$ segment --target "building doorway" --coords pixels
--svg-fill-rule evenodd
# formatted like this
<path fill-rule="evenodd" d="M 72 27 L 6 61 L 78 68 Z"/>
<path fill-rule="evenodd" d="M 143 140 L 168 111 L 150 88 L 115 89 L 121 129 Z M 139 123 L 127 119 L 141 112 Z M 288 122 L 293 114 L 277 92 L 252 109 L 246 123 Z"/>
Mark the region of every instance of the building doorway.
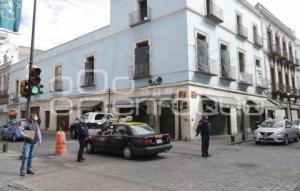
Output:
<path fill-rule="evenodd" d="M 175 116 L 171 108 L 165 107 L 164 106 L 161 110 L 160 121 L 160 132 L 163 133 L 170 134 L 171 138 L 175 139 Z"/>
<path fill-rule="evenodd" d="M 61 111 L 57 111 L 57 130 L 68 131 L 69 129 L 69 111 L 67 110 L 63 110 Z"/>

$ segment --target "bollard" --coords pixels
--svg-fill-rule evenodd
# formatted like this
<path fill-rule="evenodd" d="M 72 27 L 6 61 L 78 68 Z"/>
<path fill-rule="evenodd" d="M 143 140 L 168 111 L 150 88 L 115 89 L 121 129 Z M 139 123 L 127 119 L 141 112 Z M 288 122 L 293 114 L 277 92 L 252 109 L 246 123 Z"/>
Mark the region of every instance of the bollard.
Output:
<path fill-rule="evenodd" d="M 233 135 L 231 135 L 231 143 L 235 143 L 235 136 Z"/>
<path fill-rule="evenodd" d="M 8 152 L 8 143 L 4 143 L 3 146 L 3 153 Z"/>
<path fill-rule="evenodd" d="M 246 136 L 243 132 L 242 136 L 242 140 L 245 141 L 246 141 Z"/>
<path fill-rule="evenodd" d="M 67 153 L 67 145 L 65 133 L 64 131 L 58 131 L 56 134 L 56 139 L 55 150 L 55 154 L 58 155 L 66 155 Z"/>

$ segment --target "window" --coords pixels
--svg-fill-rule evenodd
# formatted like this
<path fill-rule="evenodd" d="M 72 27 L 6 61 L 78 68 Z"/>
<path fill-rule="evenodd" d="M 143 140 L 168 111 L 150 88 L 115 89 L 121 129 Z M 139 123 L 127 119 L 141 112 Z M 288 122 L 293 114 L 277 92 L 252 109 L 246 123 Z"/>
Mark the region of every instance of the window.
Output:
<path fill-rule="evenodd" d="M 207 37 L 203 35 L 198 33 L 197 36 L 197 70 L 205 71 L 207 70 L 208 72 L 210 68 L 209 63 L 209 59 L 208 46 Z"/>
<path fill-rule="evenodd" d="M 122 125 L 117 125 L 119 126 L 115 126 L 115 128 L 113 132 L 113 135 L 117 136 L 124 135 L 128 135 L 128 132 L 126 127 Z"/>
<path fill-rule="evenodd" d="M 256 59 L 256 66 L 257 68 L 261 68 L 261 63 L 259 59 Z"/>
<path fill-rule="evenodd" d="M 15 85 L 15 89 L 16 97 L 20 96 L 19 95 L 19 80 L 17 80 Z"/>
<path fill-rule="evenodd" d="M 95 81 L 94 64 L 94 56 L 91 56 L 86 58 L 85 67 L 84 83 L 83 86 L 93 86 L 95 85 Z"/>
<path fill-rule="evenodd" d="M 135 62 L 134 75 L 134 79 L 140 79 L 150 77 L 150 47 L 148 41 L 144 41 L 136 44 L 135 55 Z"/>
<path fill-rule="evenodd" d="M 242 52 L 238 52 L 239 66 L 240 72 L 243 73 L 245 72 L 245 54 Z"/>
<path fill-rule="evenodd" d="M 106 116 L 103 114 L 98 114 L 95 116 L 95 120 L 101 120 Z"/>
<path fill-rule="evenodd" d="M 148 15 L 148 9 L 147 11 L 148 4 L 147 0 L 138 0 L 139 7 L 140 13 L 141 21 L 146 20 Z"/>
<path fill-rule="evenodd" d="M 272 37 L 272 32 L 267 29 L 268 30 L 267 34 L 268 48 L 270 52 L 273 48 Z"/>
<path fill-rule="evenodd" d="M 228 46 L 224 44 L 221 44 L 220 49 L 221 64 L 222 72 L 222 78 L 230 80 L 234 80 L 234 76 L 235 72 L 232 68 L 230 64 L 230 54 Z"/>
<path fill-rule="evenodd" d="M 241 15 L 237 14 L 236 16 L 237 26 L 238 31 L 240 31 L 240 27 L 242 26 L 242 19 Z"/>
<path fill-rule="evenodd" d="M 253 25 L 253 29 L 254 41 L 256 40 L 258 35 L 257 26 L 255 25 Z"/>
<path fill-rule="evenodd" d="M 290 87 L 289 80 L 290 82 L 289 78 L 289 75 L 287 74 L 285 74 L 286 82 L 286 86 L 289 87 Z"/>
<path fill-rule="evenodd" d="M 61 79 L 62 75 L 61 77 L 62 73 L 62 67 L 61 65 L 57 65 L 56 67 L 55 65 L 55 79 L 54 90 L 57 91 L 61 91 L 62 89 L 62 83 Z"/>

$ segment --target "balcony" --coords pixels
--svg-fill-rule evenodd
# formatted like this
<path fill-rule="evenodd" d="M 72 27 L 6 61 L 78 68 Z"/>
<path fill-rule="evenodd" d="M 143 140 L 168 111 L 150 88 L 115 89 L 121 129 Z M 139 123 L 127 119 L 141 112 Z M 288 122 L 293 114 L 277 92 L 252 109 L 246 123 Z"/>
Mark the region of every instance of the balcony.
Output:
<path fill-rule="evenodd" d="M 285 94 L 287 91 L 287 87 L 286 86 L 282 84 L 278 84 L 277 87 L 278 85 L 277 89 L 278 91 L 277 92 L 281 94 Z"/>
<path fill-rule="evenodd" d="M 96 73 L 92 72 L 87 72 L 83 74 L 80 79 L 80 87 L 83 88 L 93 87 L 96 86 L 96 82 L 95 81 L 96 77 Z M 58 86 L 57 88 L 59 88 Z M 62 87 L 62 84 L 61 85 Z"/>
<path fill-rule="evenodd" d="M 241 72 L 240 74 L 239 72 L 239 82 L 241 85 L 245 85 L 249 86 L 253 85 L 253 75 L 250 74 L 245 72 Z"/>
<path fill-rule="evenodd" d="M 254 45 L 259 48 L 262 48 L 263 46 L 263 38 L 260 36 L 256 34 L 254 36 Z"/>
<path fill-rule="evenodd" d="M 275 47 L 272 47 L 270 51 L 271 55 L 274 56 L 281 56 L 281 49 L 279 45 L 275 45 Z"/>
<path fill-rule="evenodd" d="M 296 97 L 300 97 L 300 92 L 297 88 L 293 88 L 290 90 L 291 96 Z"/>
<path fill-rule="evenodd" d="M 139 10 L 130 14 L 129 13 L 130 27 L 135 27 L 135 26 L 143 24 L 148 22 L 151 21 L 152 17 L 152 10 L 149 6 L 148 8 Z"/>
<path fill-rule="evenodd" d="M 226 66 L 226 67 L 222 65 L 222 75 L 221 77 L 226 80 L 231 81 L 236 81 L 236 68 L 232 66 Z"/>
<path fill-rule="evenodd" d="M 53 85 L 52 83 L 53 87 L 53 90 L 56 91 L 63 91 L 63 82 L 60 80 L 54 80 Z M 85 82 L 85 79 L 84 80 Z"/>
<path fill-rule="evenodd" d="M 208 59 L 204 59 L 198 58 L 198 61 L 196 63 L 196 72 L 205 74 L 211 76 L 217 76 L 218 74 L 217 62 L 216 60 Z"/>
<path fill-rule="evenodd" d="M 247 38 L 248 40 L 248 29 L 244 26 L 241 24 L 239 24 L 237 28 L 237 35 L 241 38 L 246 40 Z"/>
<path fill-rule="evenodd" d="M 291 53 L 288 57 L 288 58 L 287 62 L 292 65 L 296 64 L 295 63 L 294 57 Z"/>
<path fill-rule="evenodd" d="M 295 63 L 296 67 L 300 67 L 300 62 L 299 58 L 296 58 Z"/>
<path fill-rule="evenodd" d="M 283 61 L 286 60 L 288 60 L 288 52 L 285 50 L 284 49 L 282 53 L 279 57 L 279 59 Z"/>
<path fill-rule="evenodd" d="M 268 87 L 268 83 L 266 78 L 259 78 L 259 80 L 257 80 L 257 87 L 264 89 L 267 89 Z"/>
<path fill-rule="evenodd" d="M 206 0 L 207 4 L 207 10 L 206 17 L 212 21 L 218 24 L 224 22 L 224 14 L 223 9 L 222 9 L 216 5 L 215 4 L 212 0 Z"/>

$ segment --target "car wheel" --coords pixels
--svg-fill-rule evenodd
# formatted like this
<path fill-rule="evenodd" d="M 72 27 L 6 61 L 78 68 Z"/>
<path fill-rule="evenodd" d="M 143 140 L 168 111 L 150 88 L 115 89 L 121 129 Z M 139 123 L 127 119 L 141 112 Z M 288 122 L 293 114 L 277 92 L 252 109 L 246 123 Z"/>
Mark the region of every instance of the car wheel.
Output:
<path fill-rule="evenodd" d="M 257 145 L 258 145 L 262 144 L 258 141 L 255 141 L 256 146 Z"/>
<path fill-rule="evenodd" d="M 127 146 L 123 148 L 123 157 L 128 160 L 132 158 L 133 156 L 133 154 L 131 148 L 128 146 Z"/>
<path fill-rule="evenodd" d="M 94 154 L 95 153 L 95 149 L 94 144 L 93 146 L 91 142 L 88 142 L 86 146 L 86 149 L 87 153 L 92 154 Z"/>
<path fill-rule="evenodd" d="M 299 142 L 299 136 L 298 133 L 295 139 L 295 142 Z"/>
<path fill-rule="evenodd" d="M 15 134 L 13 134 L 12 139 L 13 142 L 16 142 L 17 140 Z"/>
<path fill-rule="evenodd" d="M 289 144 L 289 139 L 287 135 L 286 135 L 284 140 L 284 144 L 287 145 Z"/>
<path fill-rule="evenodd" d="M 153 155 L 152 153 L 152 157 L 156 157 L 160 154 L 158 153 L 154 153 Z"/>

